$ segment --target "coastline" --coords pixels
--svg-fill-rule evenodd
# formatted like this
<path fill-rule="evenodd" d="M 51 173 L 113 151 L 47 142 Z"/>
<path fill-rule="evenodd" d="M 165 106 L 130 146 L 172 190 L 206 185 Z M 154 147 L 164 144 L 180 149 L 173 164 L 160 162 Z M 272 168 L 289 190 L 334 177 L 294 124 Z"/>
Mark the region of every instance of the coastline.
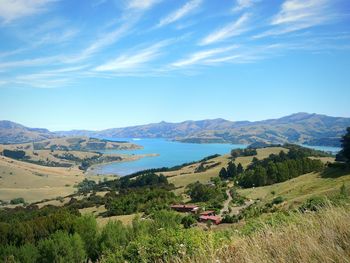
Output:
<path fill-rule="evenodd" d="M 155 157 L 161 155 L 157 153 L 153 153 L 149 154 L 142 154 L 134 155 L 122 154 L 118 155 L 123 159 L 119 161 L 102 162 L 104 163 L 95 164 L 91 165 L 84 173 L 86 175 L 98 175 L 105 176 L 105 174 L 100 174 L 95 172 L 95 169 L 101 166 L 108 165 L 108 164 L 117 163 L 130 162 L 137 161 L 143 158 L 150 157 Z M 121 175 L 113 174 L 113 176 L 119 176 Z"/>

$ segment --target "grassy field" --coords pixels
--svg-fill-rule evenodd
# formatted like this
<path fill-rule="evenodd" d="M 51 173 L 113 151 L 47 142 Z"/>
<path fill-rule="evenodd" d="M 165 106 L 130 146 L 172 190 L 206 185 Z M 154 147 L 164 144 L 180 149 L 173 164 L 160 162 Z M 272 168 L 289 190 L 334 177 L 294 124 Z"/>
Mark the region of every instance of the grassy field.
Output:
<path fill-rule="evenodd" d="M 344 184 L 346 188 L 350 189 L 350 173 L 336 178 L 323 178 L 320 173 L 309 173 L 284 182 L 268 186 L 259 187 L 244 189 L 239 189 L 238 192 L 242 195 L 248 198 L 253 199 L 260 199 L 267 202 L 272 200 L 275 196 L 281 196 L 287 200 L 289 204 L 299 204 L 309 198 L 313 196 L 319 196 L 330 195 L 336 192 L 339 192 L 340 187 Z"/>

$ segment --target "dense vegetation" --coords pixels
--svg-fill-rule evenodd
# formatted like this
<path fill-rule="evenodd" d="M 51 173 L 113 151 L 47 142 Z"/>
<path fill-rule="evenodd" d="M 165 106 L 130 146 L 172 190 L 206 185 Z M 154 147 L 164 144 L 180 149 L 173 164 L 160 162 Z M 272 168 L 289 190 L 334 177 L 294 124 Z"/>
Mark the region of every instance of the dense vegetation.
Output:
<path fill-rule="evenodd" d="M 346 134 L 342 137 L 341 144 L 342 142 L 342 149 L 336 157 L 336 160 L 339 161 L 345 162 L 349 164 L 350 164 L 350 127 L 348 127 L 347 130 Z"/>
<path fill-rule="evenodd" d="M 3 155 L 6 157 L 14 159 L 23 159 L 25 156 L 26 155 L 24 151 L 20 150 L 14 150 L 4 149 L 3 151 Z"/>
<path fill-rule="evenodd" d="M 277 155 L 271 154 L 269 157 L 262 160 L 253 159 L 253 161 L 247 168 L 247 169 L 236 177 L 239 185 L 243 187 L 249 187 L 269 185 L 285 181 L 307 173 L 321 171 L 325 165 L 319 160 L 308 158 L 306 153 L 302 150 L 290 149 L 287 154 L 282 151 Z"/>

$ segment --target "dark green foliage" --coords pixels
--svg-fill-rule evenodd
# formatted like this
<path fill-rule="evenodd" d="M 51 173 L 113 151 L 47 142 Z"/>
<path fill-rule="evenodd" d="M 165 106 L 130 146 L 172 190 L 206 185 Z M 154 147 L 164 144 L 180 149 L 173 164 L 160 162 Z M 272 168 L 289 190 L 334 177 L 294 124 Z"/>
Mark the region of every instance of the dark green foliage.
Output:
<path fill-rule="evenodd" d="M 64 232 L 59 231 L 51 235 L 49 238 L 39 241 L 37 246 L 39 253 L 38 263 L 66 262 L 69 263 L 69 262 L 74 263 L 83 262 L 86 258 L 85 250 L 84 249 L 84 245 L 79 235 L 77 234 L 70 235 Z"/>
<path fill-rule="evenodd" d="M 95 217 L 92 215 L 84 215 L 86 216 L 79 217 L 75 220 L 74 227 L 74 231 L 79 234 L 84 244 L 84 247 L 88 257 L 89 258 L 95 261 L 98 257 L 98 232 L 97 223 Z"/>
<path fill-rule="evenodd" d="M 244 169 L 241 163 L 240 162 L 237 166 L 237 173 L 238 175 L 244 172 Z"/>
<path fill-rule="evenodd" d="M 272 201 L 271 204 L 273 205 L 282 203 L 284 200 L 284 198 L 280 196 L 277 196 L 279 197 L 275 197 Z"/>
<path fill-rule="evenodd" d="M 257 155 L 257 152 L 255 148 L 247 148 L 245 149 L 235 149 L 231 150 L 231 156 L 232 158 L 236 158 L 242 156 L 252 156 Z"/>
<path fill-rule="evenodd" d="M 225 168 L 224 167 L 222 168 L 221 169 L 219 173 L 219 177 L 224 180 L 225 179 L 227 179 L 228 175 L 227 177 L 227 172 Z"/>
<path fill-rule="evenodd" d="M 257 186 L 270 185 L 276 183 L 285 181 L 298 176 L 304 174 L 312 172 L 318 172 L 323 170 L 324 166 L 320 160 L 306 158 L 307 154 L 303 150 L 295 149 L 291 149 L 287 154 L 282 151 L 277 155 L 273 154 L 272 153 L 269 157 L 262 160 L 256 160 L 251 163 L 245 171 L 245 172 L 239 175 L 238 178 L 239 185 L 246 187 L 252 187 Z"/>
<path fill-rule="evenodd" d="M 187 186 L 187 194 L 192 198 L 190 199 L 194 202 L 206 202 L 210 200 L 213 200 L 221 196 L 222 197 L 222 190 L 214 186 L 209 185 L 205 185 L 198 182 L 191 184 Z"/>
<path fill-rule="evenodd" d="M 222 223 L 234 223 L 238 222 L 238 220 L 237 216 L 233 215 L 234 216 L 229 215 L 225 215 L 222 220 Z"/>
<path fill-rule="evenodd" d="M 138 176 L 134 179 L 131 179 L 127 177 L 123 177 L 119 179 L 120 184 L 120 188 L 124 189 L 127 188 L 132 188 L 150 186 L 164 186 L 168 185 L 168 181 L 166 177 L 163 175 L 159 175 L 159 176 L 154 173 L 149 173 Z"/>
<path fill-rule="evenodd" d="M 189 228 L 196 223 L 197 223 L 197 221 L 195 217 L 193 215 L 189 214 L 189 215 L 184 216 L 181 221 L 181 223 L 184 227 L 185 228 Z"/>
<path fill-rule="evenodd" d="M 350 163 L 350 127 L 348 127 L 346 131 L 346 133 L 342 138 L 341 143 L 342 149 L 339 153 L 336 158 L 337 161 L 343 161 L 349 163 Z"/>
<path fill-rule="evenodd" d="M 325 206 L 327 204 L 327 200 L 326 197 L 321 197 L 317 196 L 315 197 L 309 198 L 305 203 L 300 206 L 299 210 L 303 212 L 308 211 L 317 211 L 321 208 Z"/>
<path fill-rule="evenodd" d="M 10 204 L 15 205 L 20 204 L 24 204 L 25 202 L 26 201 L 22 198 L 15 198 L 11 200 L 10 203 Z"/>
<path fill-rule="evenodd" d="M 168 191 L 164 189 L 155 189 L 142 188 L 138 189 L 130 190 L 124 193 L 120 193 L 117 198 L 112 199 L 106 203 L 107 213 L 108 216 L 113 215 L 122 215 L 131 214 L 137 212 L 141 212 L 150 213 L 157 210 L 165 209 L 169 208 L 170 204 L 174 203 L 178 201 L 178 197 L 172 192 Z"/>
<path fill-rule="evenodd" d="M 5 149 L 3 150 L 3 154 L 6 158 L 7 157 L 14 159 L 23 159 L 25 156 L 25 152 L 21 150 L 13 150 Z"/>
<path fill-rule="evenodd" d="M 85 178 L 84 180 L 77 185 L 78 189 L 78 192 L 88 192 L 96 188 L 96 182 L 92 180 L 89 180 Z"/>
<path fill-rule="evenodd" d="M 234 162 L 229 162 L 227 168 L 227 174 L 228 178 L 235 178 L 237 175 L 237 168 Z"/>

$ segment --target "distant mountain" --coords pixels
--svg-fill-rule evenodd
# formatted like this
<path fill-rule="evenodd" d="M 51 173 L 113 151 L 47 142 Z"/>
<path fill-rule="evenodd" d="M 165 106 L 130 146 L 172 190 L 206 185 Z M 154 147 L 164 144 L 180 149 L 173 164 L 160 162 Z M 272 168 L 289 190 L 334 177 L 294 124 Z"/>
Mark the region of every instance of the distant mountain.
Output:
<path fill-rule="evenodd" d="M 46 129 L 38 128 L 29 128 L 19 124 L 10 121 L 4 120 L 0 122 L 0 143 L 4 144 L 5 143 L 21 143 L 35 141 L 39 141 L 51 138 L 57 137 L 57 134 L 53 133 Z"/>
<path fill-rule="evenodd" d="M 139 138 L 163 138 L 174 139 L 179 141 L 200 143 L 205 142 L 224 142 L 248 144 L 256 142 L 273 143 L 283 143 L 287 142 L 294 143 L 303 143 L 313 145 L 340 146 L 340 137 L 344 134 L 346 127 L 350 126 L 350 118 L 332 117 L 324 115 L 303 113 L 298 113 L 280 118 L 254 122 L 244 121 L 234 122 L 222 119 L 218 119 L 195 121 L 186 121 L 179 123 L 172 123 L 164 122 L 121 128 L 108 129 L 99 132 L 80 130 L 64 132 L 57 132 L 58 135 L 67 136 L 86 136 L 102 138 Z"/>

